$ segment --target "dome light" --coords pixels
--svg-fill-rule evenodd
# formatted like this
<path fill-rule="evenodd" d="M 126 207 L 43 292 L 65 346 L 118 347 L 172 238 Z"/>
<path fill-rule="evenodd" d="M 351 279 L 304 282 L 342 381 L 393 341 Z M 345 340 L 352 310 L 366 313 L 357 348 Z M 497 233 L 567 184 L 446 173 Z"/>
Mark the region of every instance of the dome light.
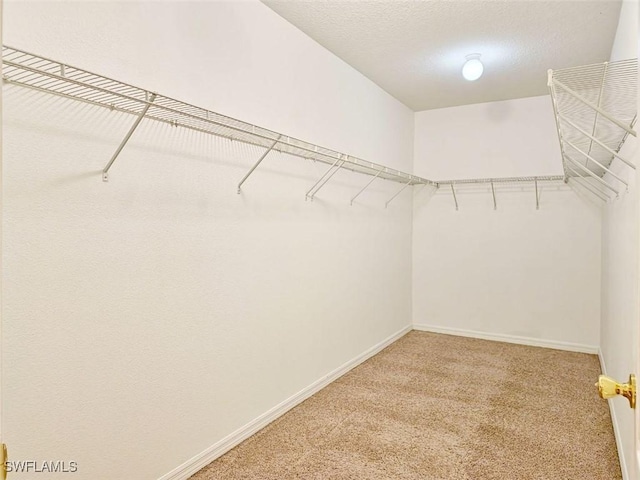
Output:
<path fill-rule="evenodd" d="M 484 67 L 480 59 L 480 54 L 471 54 L 466 56 L 467 61 L 465 63 L 462 69 L 462 74 L 465 79 L 469 81 L 474 81 L 478 79 L 482 76 Z"/>

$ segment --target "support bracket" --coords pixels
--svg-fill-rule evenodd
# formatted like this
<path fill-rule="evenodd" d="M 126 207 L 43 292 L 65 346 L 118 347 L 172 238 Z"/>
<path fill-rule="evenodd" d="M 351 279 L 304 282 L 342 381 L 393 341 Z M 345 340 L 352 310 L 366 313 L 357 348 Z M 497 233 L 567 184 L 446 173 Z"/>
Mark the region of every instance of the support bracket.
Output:
<path fill-rule="evenodd" d="M 602 164 L 587 153 L 583 151 L 572 143 L 566 140 L 566 142 L 569 146 L 579 153 L 583 155 L 612 176 L 619 181 L 624 184 L 628 191 L 629 184 L 619 176 L 611 170 Z"/>
<path fill-rule="evenodd" d="M 565 154 L 565 158 L 573 164 L 578 167 L 589 175 L 594 178 L 600 183 L 615 193 L 617 198 L 620 193 L 601 178 L 592 172 L 592 171 L 585 167 L 579 162 L 578 162 L 569 156 Z"/>
<path fill-rule="evenodd" d="M 453 181 L 450 185 L 453 196 L 456 211 L 460 210 L 459 209 L 457 198 L 454 186 L 454 185 Z"/>
<path fill-rule="evenodd" d="M 595 142 L 611 154 L 619 159 L 624 163 L 631 168 L 635 170 L 636 166 L 631 162 L 622 156 L 617 152 L 609 147 L 601 141 L 581 128 L 565 116 L 559 113 L 559 118 L 567 123 L 581 133 L 586 136 L 591 140 Z"/>
<path fill-rule="evenodd" d="M 569 166 L 569 170 L 577 176 L 568 177 L 572 180 L 574 180 L 576 184 L 581 186 L 605 202 L 609 201 L 609 197 L 601 191 L 597 189 L 592 185 L 587 182 L 586 178 L 580 175 L 577 171 L 570 167 Z M 578 181 L 579 178 L 582 181 Z"/>
<path fill-rule="evenodd" d="M 491 186 L 493 201 L 494 206 L 494 210 L 497 210 L 497 205 L 495 192 L 494 183 L 495 182 L 491 181 Z"/>
<path fill-rule="evenodd" d="M 600 109 L 602 100 L 604 89 L 606 81 L 607 72 L 609 63 L 608 62 L 604 62 L 602 77 L 598 99 L 597 105 Z M 595 113 L 592 131 L 592 136 L 595 136 L 596 134 L 598 123 L 598 112 Z M 593 140 L 591 139 L 588 151 L 589 155 L 592 151 L 593 145 Z M 585 166 L 588 166 L 588 159 L 585 163 Z"/>
<path fill-rule="evenodd" d="M 241 194 L 241 188 L 243 184 L 253 172 L 260 164 L 279 142 L 282 135 L 279 135 L 278 137 L 268 148 L 257 161 L 242 179 L 239 183 L 237 187 L 237 194 Z"/>
<path fill-rule="evenodd" d="M 568 182 L 568 175 L 566 167 L 566 163 L 564 160 L 564 155 L 563 134 L 560 123 L 559 118 L 560 113 L 559 113 L 556 99 L 557 95 L 553 81 L 553 70 L 549 69 L 548 72 L 548 86 L 550 90 L 551 94 L 551 100 L 554 114 L 554 118 L 556 126 L 558 133 L 559 144 L 562 161 L 563 171 L 563 180 L 565 184 Z"/>
<path fill-rule="evenodd" d="M 343 159 L 341 155 L 318 180 L 305 194 L 305 200 L 310 198 L 313 202 L 314 197 L 318 192 L 331 178 L 342 166 L 346 161 L 346 159 Z"/>
<path fill-rule="evenodd" d="M 361 189 L 355 196 L 351 198 L 350 205 L 352 205 L 356 198 L 378 178 L 384 170 L 382 169 Z"/>
<path fill-rule="evenodd" d="M 387 208 L 388 204 L 399 195 L 400 195 L 400 193 L 410 185 L 413 180 L 413 178 L 410 178 L 408 182 L 397 192 L 385 203 L 385 208 Z"/>
<path fill-rule="evenodd" d="M 137 118 L 132 126 L 118 147 L 110 160 L 103 170 L 102 173 L 102 178 L 103 182 L 108 182 L 109 176 L 109 170 L 127 143 L 139 125 L 142 120 L 145 116 L 155 100 L 157 96 L 157 93 L 152 93 L 146 104 L 144 108 Z"/>

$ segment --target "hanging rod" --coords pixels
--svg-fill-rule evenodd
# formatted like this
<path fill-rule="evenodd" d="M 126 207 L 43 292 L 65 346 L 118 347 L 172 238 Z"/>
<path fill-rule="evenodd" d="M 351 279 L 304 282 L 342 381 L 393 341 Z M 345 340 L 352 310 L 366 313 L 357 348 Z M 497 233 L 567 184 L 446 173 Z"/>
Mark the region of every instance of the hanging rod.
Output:
<path fill-rule="evenodd" d="M 28 52 L 3 45 L 3 79 L 6 83 L 18 85 L 51 94 L 134 115 L 140 119 L 144 118 L 186 128 L 269 149 L 276 144 L 279 152 L 332 165 L 337 160 L 342 160 L 340 168 L 404 184 L 415 185 L 421 184 L 436 185 L 432 181 L 398 170 L 348 155 L 199 107 L 119 81 Z M 153 101 L 149 101 L 150 95 L 155 95 Z"/>

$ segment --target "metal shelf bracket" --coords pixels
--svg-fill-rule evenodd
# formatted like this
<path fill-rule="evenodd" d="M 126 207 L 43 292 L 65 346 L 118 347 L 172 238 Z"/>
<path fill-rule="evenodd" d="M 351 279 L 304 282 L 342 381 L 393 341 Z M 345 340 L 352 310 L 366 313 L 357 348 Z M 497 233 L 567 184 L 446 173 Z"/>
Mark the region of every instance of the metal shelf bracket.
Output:
<path fill-rule="evenodd" d="M 615 193 L 616 197 L 619 195 L 619 192 L 608 184 L 608 183 L 594 173 L 589 169 L 585 167 L 579 162 L 567 155 L 565 155 L 565 159 L 570 161 L 574 165 L 578 167 L 601 184 L 603 185 Z"/>
<path fill-rule="evenodd" d="M 491 188 L 493 200 L 494 208 L 494 210 L 497 210 L 496 196 L 495 193 L 494 183 L 495 182 L 491 181 Z"/>
<path fill-rule="evenodd" d="M 454 185 L 453 181 L 450 185 L 453 196 L 454 201 L 455 205 L 455 210 L 458 211 L 459 209 L 457 198 L 454 186 Z"/>
<path fill-rule="evenodd" d="M 282 135 L 280 135 L 268 148 L 252 167 L 242 179 L 239 183 L 237 187 L 237 194 L 241 194 L 241 188 L 243 184 L 254 171 L 266 157 L 274 148 L 279 142 Z"/>
<path fill-rule="evenodd" d="M 610 148 L 604 143 L 598 139 L 581 128 L 565 116 L 559 113 L 559 118 L 571 126 L 597 144 L 604 149 L 613 156 L 617 157 L 619 159 L 624 163 L 631 168 L 635 170 L 636 166 L 631 162 L 614 150 Z"/>
<path fill-rule="evenodd" d="M 576 146 L 571 142 L 567 140 L 566 143 L 573 149 L 577 152 L 584 156 L 589 160 L 590 160 L 619 181 L 624 184 L 628 191 L 628 183 L 615 173 L 611 170 L 595 159 L 593 157 Z"/>
<path fill-rule="evenodd" d="M 413 178 L 410 178 L 408 182 L 391 197 L 385 204 L 385 208 L 387 208 L 390 202 L 403 192 L 411 183 L 413 180 Z"/>
<path fill-rule="evenodd" d="M 102 178 L 103 182 L 108 182 L 109 176 L 109 170 L 127 143 L 152 105 L 157 96 L 157 93 L 152 93 L 149 98 L 148 91 L 146 95 L 147 99 L 147 103 L 118 147 L 108 163 L 105 167 L 102 172 Z"/>
<path fill-rule="evenodd" d="M 380 170 L 355 196 L 352 197 L 350 201 L 350 205 L 352 206 L 356 198 L 377 179 L 384 170 Z"/>
<path fill-rule="evenodd" d="M 601 200 L 605 202 L 609 201 L 609 197 L 601 191 L 596 188 L 592 185 L 588 183 L 585 177 L 580 175 L 574 168 L 568 167 L 568 170 L 572 173 L 574 173 L 574 176 L 570 177 L 570 180 L 573 180 L 576 184 L 581 186 L 593 194 Z M 577 180 L 580 179 L 580 181 Z"/>
<path fill-rule="evenodd" d="M 340 156 L 320 178 L 305 194 L 305 200 L 309 199 L 313 200 L 315 196 L 318 192 L 331 178 L 342 166 L 345 162 L 347 160 L 343 158 L 342 154 Z"/>

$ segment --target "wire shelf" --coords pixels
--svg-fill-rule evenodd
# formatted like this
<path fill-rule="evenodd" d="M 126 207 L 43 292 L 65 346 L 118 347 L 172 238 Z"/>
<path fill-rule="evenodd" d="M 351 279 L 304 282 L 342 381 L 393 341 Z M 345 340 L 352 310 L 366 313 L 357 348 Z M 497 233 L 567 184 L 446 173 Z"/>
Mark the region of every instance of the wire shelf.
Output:
<path fill-rule="evenodd" d="M 618 154 L 629 134 L 636 136 L 634 128 L 637 116 L 637 92 L 638 64 L 637 59 L 630 59 L 549 71 L 548 83 L 550 90 L 556 119 L 565 178 L 579 177 L 588 178 L 601 186 L 610 193 L 617 195 L 621 184 L 627 186 L 626 182 L 610 170 L 613 159 L 617 157 L 630 167 L 635 168 L 634 164 Z"/>
<path fill-rule="evenodd" d="M 435 182 L 438 186 L 451 185 L 480 184 L 502 183 L 535 182 L 548 182 L 563 181 L 564 177 L 560 175 L 558 176 L 533 176 L 511 177 L 483 178 L 460 179 L 452 180 L 440 180 Z"/>
<path fill-rule="evenodd" d="M 341 168 L 401 183 L 434 185 L 432 181 L 414 175 L 348 155 L 285 135 L 199 107 L 72 66 L 11 47 L 3 46 L 3 78 L 5 82 L 123 112 L 172 125 L 179 126 L 249 144 L 269 148 L 275 144 L 274 149 L 283 153 L 332 165 L 340 161 Z"/>
<path fill-rule="evenodd" d="M 311 199 L 337 170 L 344 169 L 372 176 L 372 180 L 352 199 L 352 203 L 373 180 L 380 178 L 403 184 L 401 189 L 391 198 L 387 204 L 408 186 L 419 185 L 429 185 L 435 188 L 473 183 L 484 184 L 504 183 L 527 182 L 536 184 L 536 193 L 538 182 L 567 180 L 566 176 L 551 176 L 467 179 L 434 181 L 345 154 L 230 117 L 116 80 L 9 46 L 3 46 L 2 53 L 4 82 L 130 114 L 138 118 L 103 172 L 103 179 L 107 179 L 108 170 L 141 120 L 148 119 L 205 133 L 265 148 L 265 153 L 238 185 L 238 192 L 241 185 L 271 150 L 275 150 L 298 157 L 324 163 L 331 166 L 306 195 Z M 607 91 L 602 106 L 618 106 L 618 96 L 625 97 L 630 89 L 629 78 L 633 66 L 626 65 L 620 68 L 619 75 L 625 78 L 627 83 Z M 608 133 L 605 127 L 596 122 L 597 132 L 610 137 L 607 141 L 618 149 L 621 139 Z M 592 88 L 588 80 L 601 72 L 595 67 L 595 73 L 588 70 L 580 84 Z M 558 71 L 559 77 L 567 81 L 563 71 Z M 624 110 L 625 119 L 633 113 Z M 580 124 L 586 126 L 586 120 L 582 119 Z"/>

